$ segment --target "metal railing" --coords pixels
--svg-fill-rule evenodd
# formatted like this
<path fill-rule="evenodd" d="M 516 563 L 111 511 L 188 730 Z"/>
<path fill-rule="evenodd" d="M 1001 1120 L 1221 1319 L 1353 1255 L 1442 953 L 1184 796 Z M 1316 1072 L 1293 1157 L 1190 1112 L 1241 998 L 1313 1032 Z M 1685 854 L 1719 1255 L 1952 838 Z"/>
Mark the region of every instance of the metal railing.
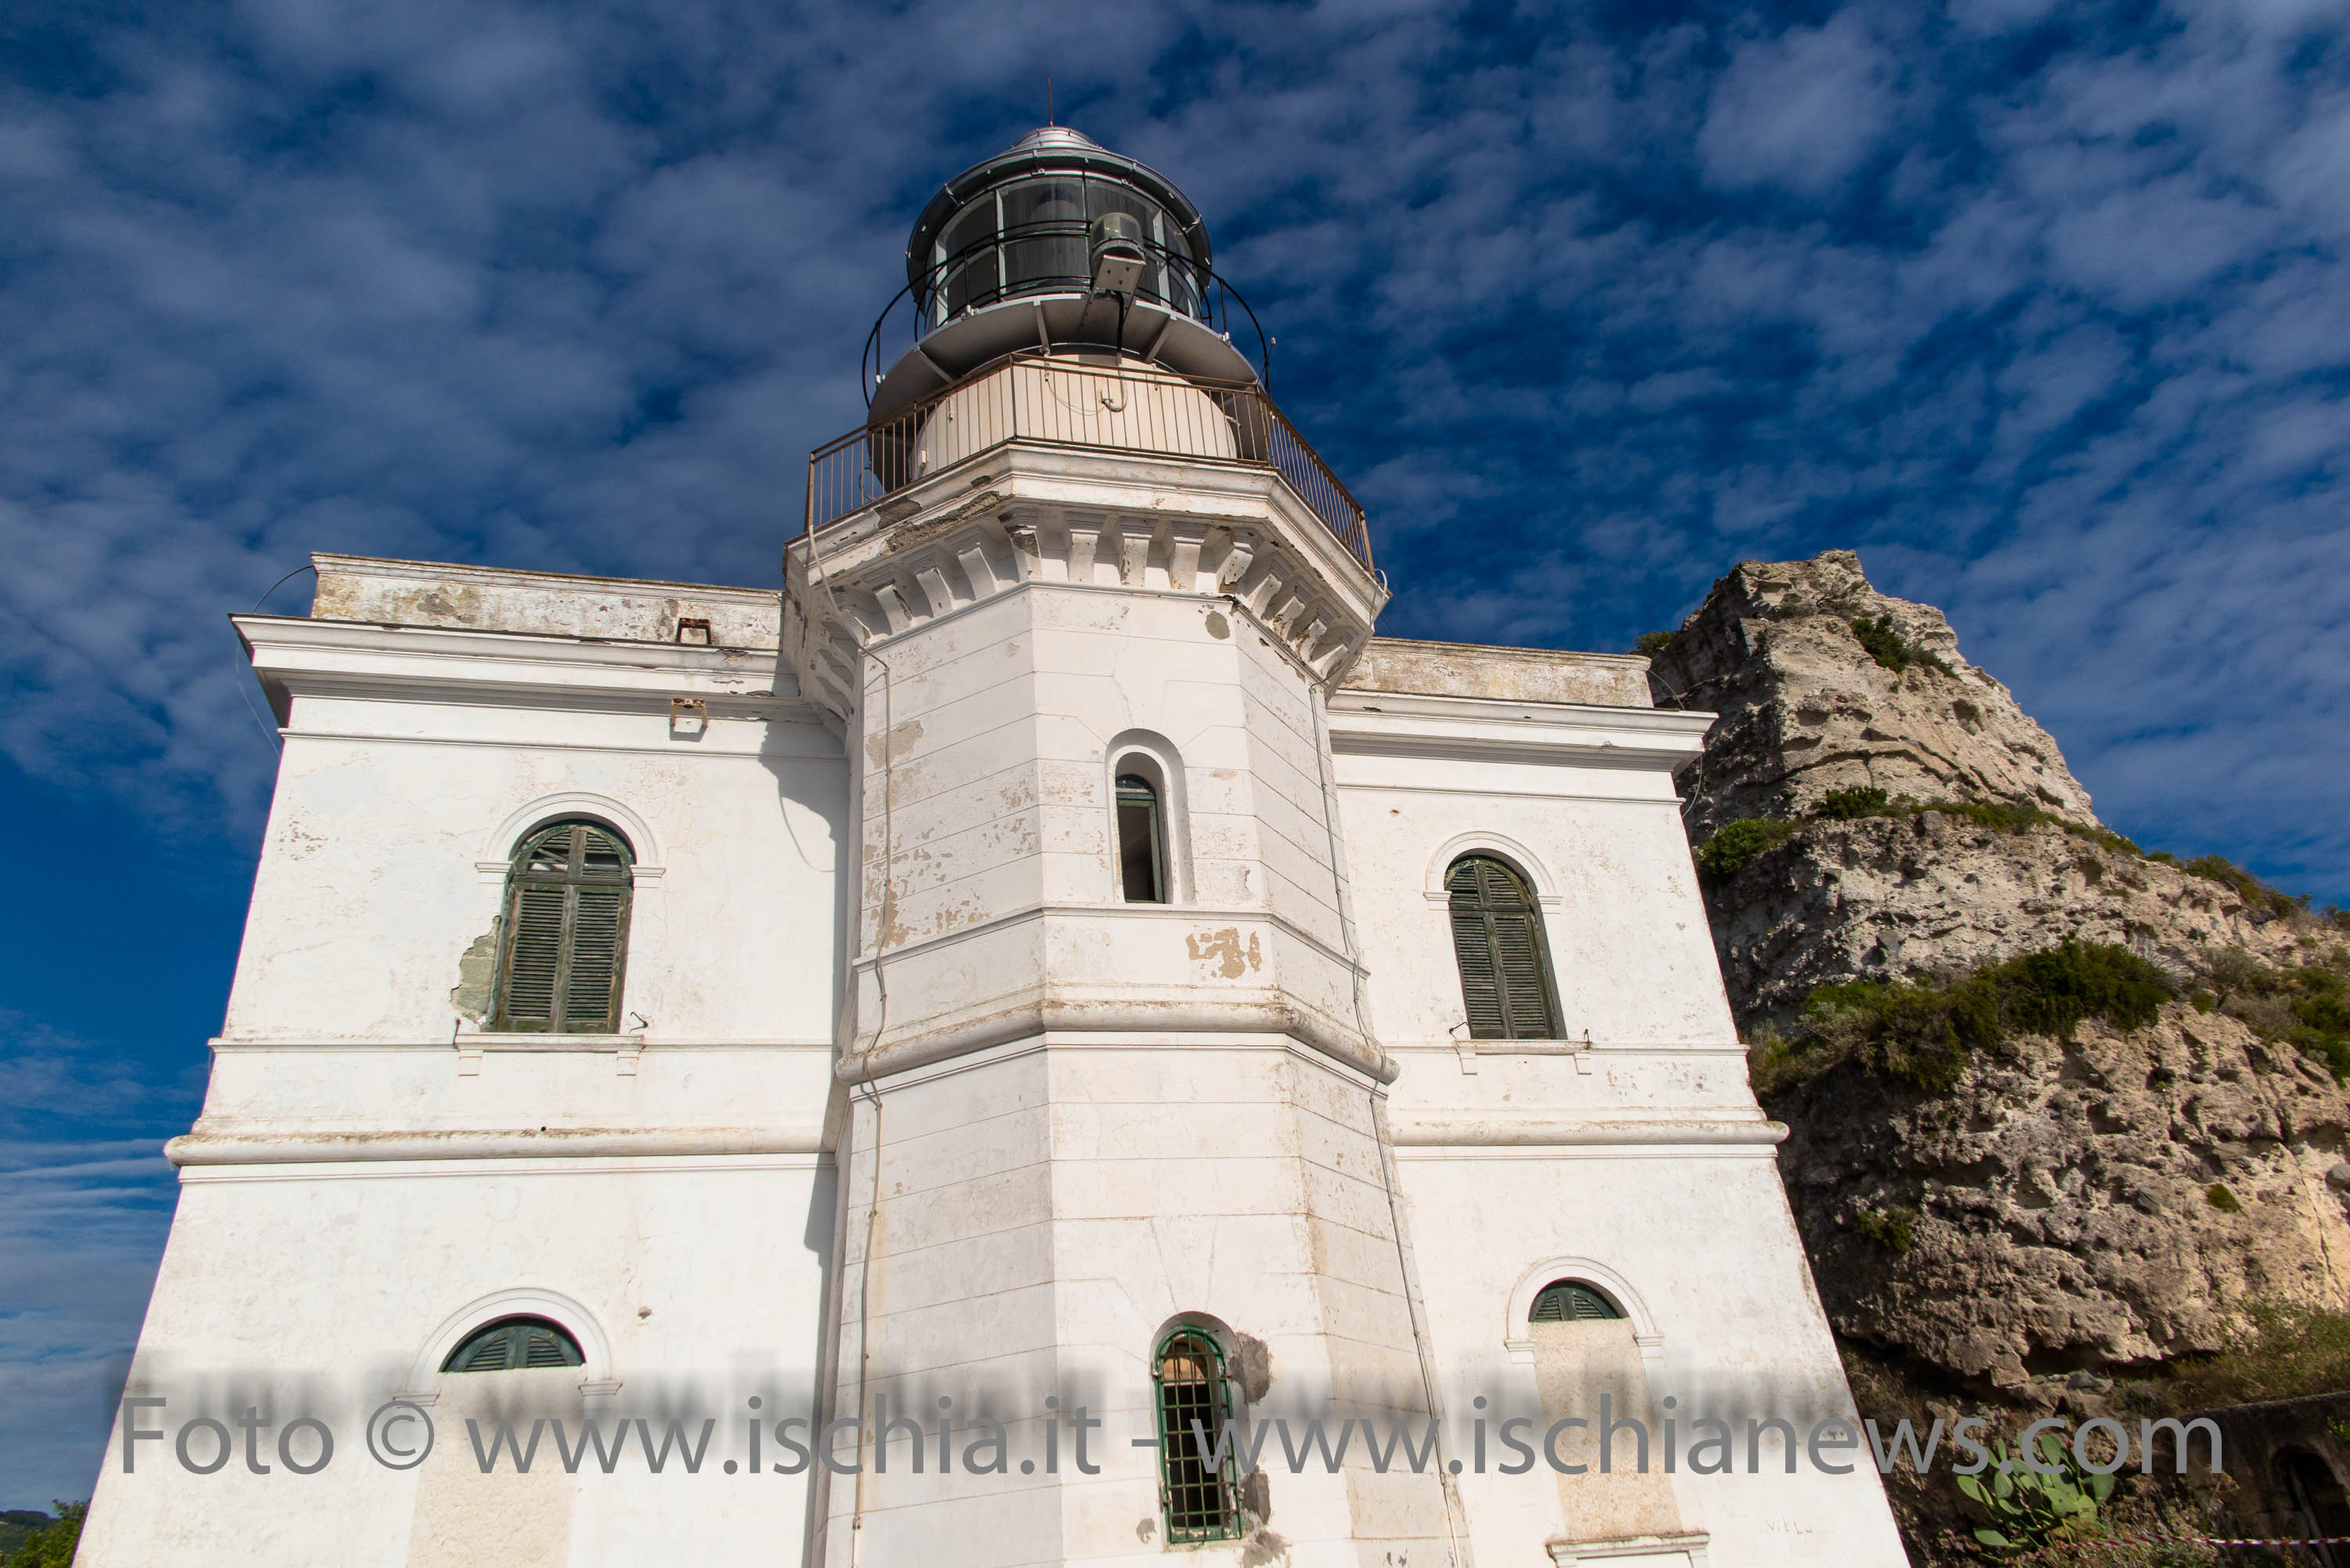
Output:
<path fill-rule="evenodd" d="M 852 431 L 811 452 L 806 524 L 811 534 L 904 487 L 1013 441 L 1241 463 L 1271 468 L 1367 571 L 1373 565 L 1364 510 L 1256 383 L 1199 382 L 1157 369 L 1090 364 L 1030 348 L 1002 358 L 885 420 Z"/>

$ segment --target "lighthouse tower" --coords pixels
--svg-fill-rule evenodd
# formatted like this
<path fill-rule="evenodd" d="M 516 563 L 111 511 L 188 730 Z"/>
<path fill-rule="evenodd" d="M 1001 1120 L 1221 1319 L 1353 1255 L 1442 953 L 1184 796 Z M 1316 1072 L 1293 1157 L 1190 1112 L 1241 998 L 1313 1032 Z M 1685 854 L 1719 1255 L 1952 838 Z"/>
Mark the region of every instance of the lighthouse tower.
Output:
<path fill-rule="evenodd" d="M 907 260 L 922 334 L 880 382 L 870 423 L 816 461 L 810 532 L 788 552 L 788 635 L 805 680 L 843 714 L 855 774 L 849 974 L 837 1076 L 849 1096 L 837 1161 L 846 1179 L 836 1407 L 921 1412 L 972 1382 L 1027 1395 L 1027 1427 L 1078 1403 L 1117 1432 L 1154 1432 L 1166 1379 L 1251 1366 L 1239 1396 L 1424 1422 L 1435 1399 L 1382 1123 L 1395 1064 L 1376 1042 L 1328 743 L 1327 691 L 1363 651 L 1388 590 L 1372 567 L 1361 512 L 1286 422 L 1208 313 L 1208 237 L 1194 210 L 1165 180 L 1065 129 L 1045 129 L 948 183 L 917 223 Z M 868 1473 L 833 1481 L 824 1560 L 986 1564 L 1131 1555 L 1249 1533 L 1249 1506 L 1211 1475 L 1170 1508 L 1160 1452 L 1119 1438 L 1079 1469 L 1005 1478 Z M 1275 1527 L 1292 1563 L 1355 1563 L 1368 1541 L 1399 1562 L 1441 1562 L 1463 1527 L 1446 1480 L 1347 1464 L 1283 1480 Z"/>
<path fill-rule="evenodd" d="M 1808 1272 L 1725 999 L 1671 780 L 1701 748 L 1710 715 L 1654 709 L 1640 658 L 1378 637 L 1388 591 L 1363 510 L 1268 393 L 1263 337 L 1219 277 L 1201 214 L 1156 171 L 1054 126 L 949 181 L 914 223 L 902 298 L 868 341 L 866 415 L 811 454 L 804 515 L 784 530 L 781 590 L 322 555 L 308 616 L 234 618 L 286 742 L 234 981 L 199 1121 L 169 1146 L 182 1195 L 81 1547 L 85 1567 L 634 1568 L 649 1562 L 861 1568 L 1184 1564 L 1208 1568 L 1896 1568 L 1904 1558 Z"/>

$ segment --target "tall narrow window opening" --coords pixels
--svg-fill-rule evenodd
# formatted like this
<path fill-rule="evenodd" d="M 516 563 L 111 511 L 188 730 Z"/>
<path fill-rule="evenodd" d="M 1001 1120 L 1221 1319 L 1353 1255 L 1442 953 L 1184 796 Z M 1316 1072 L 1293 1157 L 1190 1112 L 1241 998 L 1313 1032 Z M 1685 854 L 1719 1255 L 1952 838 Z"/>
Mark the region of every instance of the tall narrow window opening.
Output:
<path fill-rule="evenodd" d="M 608 1033 L 618 1030 L 631 893 L 631 857 L 627 845 L 608 827 L 576 820 L 541 828 L 524 840 L 509 873 L 499 992 L 493 1028 L 504 1032 Z"/>
<path fill-rule="evenodd" d="M 1470 855 L 1454 861 L 1445 877 L 1454 943 L 1471 1036 L 1479 1039 L 1555 1039 L 1561 1034 L 1560 1014 L 1539 907 L 1525 879 L 1513 868 L 1492 855 Z"/>
<path fill-rule="evenodd" d="M 1233 1411 L 1222 1351 L 1204 1330 L 1177 1329 L 1162 1341 L 1155 1362 L 1163 1506 L 1170 1542 L 1191 1542 L 1238 1539 L 1243 1534 L 1233 1444 L 1227 1445 L 1222 1463 L 1210 1462 Z M 1205 1432 L 1211 1452 L 1202 1454 L 1198 1440 L 1200 1431 Z"/>
<path fill-rule="evenodd" d="M 1165 829 L 1160 796 L 1151 782 L 1139 774 L 1124 774 L 1115 779 L 1120 886 L 1125 902 L 1169 902 L 1166 868 Z"/>

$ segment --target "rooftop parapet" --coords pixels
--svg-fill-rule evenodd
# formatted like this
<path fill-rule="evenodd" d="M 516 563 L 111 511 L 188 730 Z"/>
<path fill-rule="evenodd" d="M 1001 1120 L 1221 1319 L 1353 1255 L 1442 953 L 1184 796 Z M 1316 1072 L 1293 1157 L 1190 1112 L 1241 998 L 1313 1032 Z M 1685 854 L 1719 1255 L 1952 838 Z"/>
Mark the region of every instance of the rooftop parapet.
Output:
<path fill-rule="evenodd" d="M 1007 356 L 894 415 L 854 430 L 810 453 L 806 528 L 812 534 L 873 505 L 887 513 L 892 493 L 947 472 L 1009 443 L 1108 450 L 1271 469 L 1367 571 L 1373 564 L 1364 510 L 1256 382 L 1202 381 L 1172 374 L 1128 358 L 1031 349 Z"/>
<path fill-rule="evenodd" d="M 1638 656 L 1469 644 L 1375 637 L 1345 678 L 1345 690 L 1356 692 L 1381 692 L 1518 702 L 1633 708 L 1653 707 L 1646 659 Z"/>
<path fill-rule="evenodd" d="M 605 577 L 317 553 L 311 557 L 318 576 L 310 618 L 390 626 L 430 627 L 653 643 L 702 643 L 722 648 L 776 649 L 781 600 L 776 590 L 713 585 Z"/>

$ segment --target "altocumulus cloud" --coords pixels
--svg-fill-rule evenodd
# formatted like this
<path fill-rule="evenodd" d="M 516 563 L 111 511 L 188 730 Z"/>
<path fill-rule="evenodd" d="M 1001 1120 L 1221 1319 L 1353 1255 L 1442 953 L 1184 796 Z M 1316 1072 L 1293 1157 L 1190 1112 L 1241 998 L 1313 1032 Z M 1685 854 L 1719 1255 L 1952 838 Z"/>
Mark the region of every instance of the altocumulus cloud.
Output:
<path fill-rule="evenodd" d="M 1856 545 L 1883 587 L 1948 606 L 1969 644 L 2060 737 L 2109 821 L 2155 844 L 2242 857 L 2287 885 L 2350 897 L 2345 513 L 2350 375 L 2350 47 L 2339 5 L 2047 5 L 2015 0 L 1805 9 L 1218 5 L 582 5 L 253 0 L 162 8 L 18 5 L 0 34 L 0 649 L 9 805 L 70 822 L 90 846 L 36 919 L 103 922 L 120 877 L 206 887 L 229 933 L 273 764 L 221 621 L 315 548 L 769 583 L 807 449 L 856 419 L 858 344 L 895 283 L 906 224 L 937 180 L 1033 125 L 1050 68 L 1066 120 L 1169 171 L 1207 211 L 1228 271 L 1276 333 L 1274 390 L 1372 508 L 1399 633 L 1607 648 L 1681 614 L 1733 559 Z M 183 1086 L 19 1137 L 5 1174 L 9 1234 L 52 1262 L 0 1303 L 0 1371 L 77 1432 L 136 1315 L 161 1189 L 118 1144 L 185 1125 Z M 80 1104 L 121 1077 L 177 1085 L 218 1004 L 224 936 L 162 981 L 148 1013 L 99 1015 L 53 971 L 16 989 L 11 1049 Z M 83 1490 L 97 1453 L 25 1446 L 7 1506 Z M 12 1431 L 51 1417 L 12 1403 Z"/>

